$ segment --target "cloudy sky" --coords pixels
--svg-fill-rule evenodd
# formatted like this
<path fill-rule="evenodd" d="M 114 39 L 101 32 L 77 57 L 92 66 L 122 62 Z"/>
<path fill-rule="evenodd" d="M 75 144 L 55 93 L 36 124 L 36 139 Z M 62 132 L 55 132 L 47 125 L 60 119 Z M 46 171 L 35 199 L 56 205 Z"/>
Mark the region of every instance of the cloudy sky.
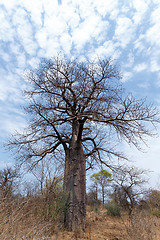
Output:
<path fill-rule="evenodd" d="M 21 108 L 24 102 L 21 92 L 25 87 L 26 83 L 23 77 L 27 69 L 31 69 L 37 67 L 41 58 L 49 58 L 62 51 L 68 58 L 77 57 L 82 60 L 91 60 L 98 56 L 103 58 L 110 57 L 116 60 L 121 67 L 123 74 L 123 83 L 126 91 L 131 92 L 137 97 L 147 97 L 147 101 L 152 101 L 158 108 L 160 104 L 160 0 L 130 0 L 128 1 L 120 0 L 18 0 L 0 0 L 0 144 L 3 145 L 7 138 L 15 129 L 19 129 L 23 127 L 25 123 L 25 116 Z M 160 138 L 155 138 L 148 141 L 149 149 L 145 148 L 145 153 L 140 153 L 133 148 L 125 147 L 125 152 L 129 154 L 130 158 L 135 161 L 138 166 L 149 169 L 154 171 L 154 184 L 160 183 L 158 178 L 160 171 Z M 0 148 L 0 160 L 1 168 L 12 162 L 12 157 L 4 152 L 4 148 Z M 160 134 L 160 127 L 158 131 Z"/>

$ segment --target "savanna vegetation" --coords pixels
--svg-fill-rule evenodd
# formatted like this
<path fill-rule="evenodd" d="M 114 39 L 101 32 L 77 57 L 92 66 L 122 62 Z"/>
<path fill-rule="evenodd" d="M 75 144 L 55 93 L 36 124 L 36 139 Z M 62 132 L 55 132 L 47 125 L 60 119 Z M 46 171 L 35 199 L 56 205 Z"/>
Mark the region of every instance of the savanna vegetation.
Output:
<path fill-rule="evenodd" d="M 140 141 L 145 141 L 145 137 L 152 136 L 156 125 L 159 121 L 157 109 L 143 99 L 136 99 L 130 94 L 126 94 L 121 83 L 121 74 L 117 67 L 111 59 L 101 60 L 91 63 L 84 63 L 59 57 L 44 61 L 37 70 L 30 71 L 26 76 L 29 86 L 26 92 L 26 102 L 25 111 L 28 115 L 28 125 L 23 132 L 17 133 L 9 141 L 8 146 L 16 155 L 16 170 L 6 169 L 1 172 L 1 191 L 0 195 L 1 215 L 0 235 L 2 239 L 48 239 L 54 235 L 58 239 L 58 232 L 63 229 L 73 232 L 72 237 L 81 237 L 88 226 L 88 239 L 92 239 L 91 232 L 91 223 L 86 214 L 86 206 L 88 210 L 87 214 L 92 210 L 102 214 L 104 218 L 123 217 L 121 211 L 126 213 L 129 218 L 129 223 L 133 224 L 134 210 L 138 208 L 146 209 L 148 216 L 156 209 L 149 210 L 153 192 L 149 194 L 142 188 L 146 181 L 144 177 L 145 171 L 126 166 L 122 160 L 127 161 L 127 157 L 119 149 L 124 140 L 140 149 Z M 102 170 L 91 175 L 91 179 L 93 183 L 86 197 L 86 171 L 98 167 Z M 31 173 L 30 177 L 36 181 L 31 180 L 30 184 L 24 182 L 21 177 L 26 172 Z"/>
<path fill-rule="evenodd" d="M 159 204 L 160 200 L 160 190 L 146 189 L 141 174 L 136 176 L 134 183 L 141 180 L 141 194 L 135 194 L 136 184 L 131 187 L 129 198 L 126 194 L 126 189 L 117 192 L 117 187 L 122 185 L 120 184 L 115 186 L 115 179 L 109 175 L 110 181 L 107 180 L 107 186 L 105 189 L 105 200 L 103 203 L 103 191 L 101 187 L 101 183 L 97 185 L 97 195 L 95 195 L 95 189 L 93 184 L 87 191 L 87 208 L 85 233 L 83 233 L 79 230 L 71 232 L 67 232 L 64 227 L 64 220 L 66 208 L 66 196 L 63 190 L 63 177 L 56 171 L 57 176 L 52 172 L 53 178 L 49 179 L 44 170 L 42 173 L 44 181 L 43 184 L 38 178 L 34 179 L 30 182 L 24 182 L 21 176 L 14 169 L 8 168 L 0 171 L 0 239 L 4 239 L 8 240 L 13 239 L 17 240 L 20 239 L 35 239 L 39 240 L 44 239 L 55 239 L 60 240 L 64 239 L 68 240 L 75 239 L 101 239 L 136 240 L 138 239 L 143 240 L 158 240 L 160 236 L 159 230 L 160 224 L 160 208 Z M 135 201 L 130 201 L 132 191 L 134 193 L 132 197 Z M 101 170 L 100 174 L 94 173 L 100 175 L 106 172 Z M 129 206 L 133 208 L 131 213 Z M 132 167 L 130 172 L 134 172 Z M 94 175 L 90 175 L 92 180 Z M 128 182 L 126 181 L 126 187 Z"/>

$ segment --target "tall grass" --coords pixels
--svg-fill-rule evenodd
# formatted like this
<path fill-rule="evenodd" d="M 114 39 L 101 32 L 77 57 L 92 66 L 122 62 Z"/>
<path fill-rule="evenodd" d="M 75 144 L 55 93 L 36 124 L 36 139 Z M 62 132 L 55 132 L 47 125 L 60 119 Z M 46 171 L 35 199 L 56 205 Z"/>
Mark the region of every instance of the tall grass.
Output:
<path fill-rule="evenodd" d="M 126 224 L 126 229 L 130 240 L 159 240 L 160 238 L 160 230 L 159 232 L 160 226 L 160 219 L 150 214 L 149 211 L 134 211 L 131 218 L 130 218 Z"/>

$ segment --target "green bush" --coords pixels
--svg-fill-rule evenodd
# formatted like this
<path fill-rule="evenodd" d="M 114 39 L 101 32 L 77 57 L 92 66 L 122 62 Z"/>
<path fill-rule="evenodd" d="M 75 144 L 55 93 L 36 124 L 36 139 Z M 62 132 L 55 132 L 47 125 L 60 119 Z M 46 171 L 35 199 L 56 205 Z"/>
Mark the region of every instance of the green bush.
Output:
<path fill-rule="evenodd" d="M 113 202 L 109 202 L 111 203 L 106 204 L 106 206 L 105 206 L 107 210 L 107 214 L 114 217 L 120 217 L 121 215 L 121 210 L 120 206 L 119 206 L 115 203 Z"/>

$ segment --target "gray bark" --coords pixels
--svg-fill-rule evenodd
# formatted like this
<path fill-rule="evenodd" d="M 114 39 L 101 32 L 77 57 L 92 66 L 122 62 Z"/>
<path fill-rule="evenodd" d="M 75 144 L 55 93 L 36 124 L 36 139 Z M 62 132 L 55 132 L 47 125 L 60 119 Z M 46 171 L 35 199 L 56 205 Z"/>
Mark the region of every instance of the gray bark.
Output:
<path fill-rule="evenodd" d="M 74 130 L 75 125 L 74 127 L 73 125 L 73 133 L 69 148 L 66 151 L 65 167 L 64 182 L 64 190 L 67 195 L 66 209 L 65 218 L 65 228 L 69 231 L 75 231 L 78 229 L 84 232 L 85 228 L 86 204 L 86 168 L 85 157 L 82 146 L 81 142 L 78 138 L 79 131 Z"/>

